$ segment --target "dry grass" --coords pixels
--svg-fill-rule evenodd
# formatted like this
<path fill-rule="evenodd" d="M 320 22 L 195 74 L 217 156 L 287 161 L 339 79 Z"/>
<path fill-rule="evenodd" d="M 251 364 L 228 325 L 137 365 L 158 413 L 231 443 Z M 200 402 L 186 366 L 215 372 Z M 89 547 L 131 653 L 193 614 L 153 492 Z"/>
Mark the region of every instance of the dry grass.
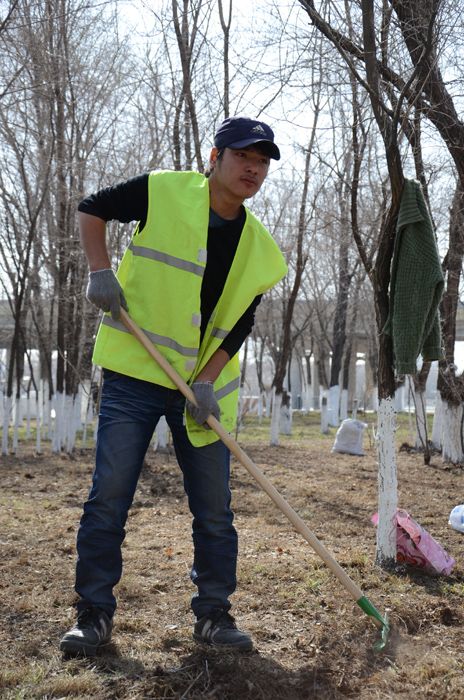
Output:
<path fill-rule="evenodd" d="M 239 437 L 247 452 L 316 533 L 381 612 L 387 610 L 394 627 L 386 654 L 375 654 L 371 648 L 378 635 L 369 618 L 363 614 L 303 540 L 239 465 L 233 467 L 234 508 L 240 537 L 239 587 L 233 598 L 233 610 L 241 626 L 253 634 L 257 651 L 246 655 L 222 654 L 194 644 L 191 638 L 192 619 L 189 604 L 192 588 L 189 578 L 191 554 L 190 519 L 174 457 L 150 454 L 144 469 L 128 524 L 128 535 L 124 546 L 125 574 L 118 588 L 119 603 L 113 644 L 92 660 L 64 660 L 58 650 L 59 637 L 74 619 L 73 601 L 74 545 L 76 530 L 91 474 L 93 458 L 91 449 L 70 458 L 48 454 L 36 457 L 25 448 L 23 456 L 3 458 L 0 503 L 0 642 L 3 660 L 0 676 L 0 697 L 6 700 L 64 698 L 123 700 L 172 698 L 188 700 L 342 698 L 455 698 L 464 693 L 462 626 L 464 615 L 464 580 L 461 554 L 463 536 L 447 527 L 449 510 L 462 500 L 462 471 L 444 466 L 437 457 L 430 467 L 424 467 L 419 454 L 398 453 L 400 503 L 458 560 L 452 576 L 432 578 L 416 571 L 383 572 L 374 566 L 375 532 L 369 518 L 376 508 L 376 461 L 372 446 L 364 458 L 330 454 L 334 436 L 321 436 L 307 418 L 299 418 L 292 438 L 284 438 L 279 448 L 267 448 L 265 429 L 251 426 Z"/>

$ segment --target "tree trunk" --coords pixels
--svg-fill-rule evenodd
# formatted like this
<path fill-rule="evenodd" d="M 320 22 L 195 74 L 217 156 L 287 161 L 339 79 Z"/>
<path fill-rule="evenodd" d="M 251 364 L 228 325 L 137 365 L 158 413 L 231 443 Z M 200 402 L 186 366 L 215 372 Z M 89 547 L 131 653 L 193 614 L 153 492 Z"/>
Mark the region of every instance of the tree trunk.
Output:
<path fill-rule="evenodd" d="M 328 404 L 327 397 L 325 391 L 322 395 L 321 400 L 320 423 L 321 421 L 321 434 L 328 434 L 329 432 Z"/>
<path fill-rule="evenodd" d="M 221 26 L 223 33 L 223 65 L 224 77 L 223 92 L 224 114 L 224 118 L 228 118 L 230 110 L 230 86 L 229 63 L 230 27 L 231 29 L 232 13 L 232 0 L 229 0 L 228 19 L 225 18 L 223 7 L 223 0 L 218 0 L 218 4 Z"/>
<path fill-rule="evenodd" d="M 331 426 L 339 426 L 340 392 L 340 379 L 346 340 L 346 329 L 349 291 L 352 275 L 349 271 L 349 240 L 347 232 L 349 228 L 349 218 L 345 203 L 346 195 L 344 191 L 340 191 L 341 229 L 341 238 L 338 253 L 338 288 L 333 328 L 333 335 L 330 382 L 329 387 L 329 421 Z"/>
<path fill-rule="evenodd" d="M 328 393 L 328 407 L 327 405 L 328 413 L 328 420 L 330 426 L 337 427 L 339 424 L 341 393 L 340 388 L 340 384 L 338 381 L 337 384 L 330 386 Z"/>
<path fill-rule="evenodd" d="M 426 403 L 426 386 L 431 366 L 431 362 L 423 362 L 420 372 L 414 378 L 413 384 L 414 394 L 414 401 L 416 420 L 416 438 L 415 445 L 417 449 L 422 449 L 424 454 L 424 464 L 427 465 L 430 463 L 430 443 L 428 433 Z"/>
<path fill-rule="evenodd" d="M 198 32 L 198 23 L 202 4 L 201 0 L 196 4 L 188 2 L 190 0 L 183 0 L 183 6 L 181 10 L 181 18 L 179 21 L 179 0 L 172 0 L 172 10 L 173 20 L 177 41 L 183 76 L 182 95 L 188 111 L 189 120 L 193 137 L 194 149 L 198 172 L 204 172 L 204 167 L 201 150 L 201 142 L 194 98 L 192 88 L 192 58 L 193 50 Z"/>
<path fill-rule="evenodd" d="M 291 394 L 285 391 L 282 396 L 282 400 L 281 404 L 279 425 L 281 426 L 281 430 L 282 434 L 287 435 L 291 435 L 292 429 L 292 413 L 291 398 Z"/>
<path fill-rule="evenodd" d="M 440 393 L 438 391 L 436 398 L 435 410 L 434 414 L 432 430 L 432 436 L 431 438 L 433 447 L 436 449 L 441 451 L 442 447 L 443 437 L 443 416 L 445 405 L 445 403 L 441 397 Z"/>
<path fill-rule="evenodd" d="M 462 446 L 463 439 L 462 430 L 462 418 L 463 404 L 456 405 L 445 401 L 442 417 L 443 427 L 442 458 L 444 462 L 455 464 L 462 464 L 464 461 L 464 456 Z"/>
<path fill-rule="evenodd" d="M 457 428 L 461 406 L 464 396 L 464 382 L 456 376 L 456 367 L 454 363 L 454 355 L 456 339 L 456 319 L 459 296 L 459 290 L 464 253 L 464 188 L 460 180 L 457 185 L 450 214 L 449 241 L 449 248 L 443 264 L 446 270 L 446 285 L 441 304 L 442 329 L 445 355 L 445 359 L 439 362 L 439 372 L 437 387 L 444 405 L 444 409 L 441 415 L 443 440 L 442 453 L 443 460 L 457 463 L 463 461 L 461 430 Z"/>
<path fill-rule="evenodd" d="M 271 418 L 270 435 L 270 445 L 275 446 L 279 445 L 280 424 L 281 412 L 282 401 L 283 393 L 281 392 L 274 391 L 273 395 L 272 408 Z"/>
<path fill-rule="evenodd" d="M 395 389 L 392 340 L 390 336 L 382 332 L 388 317 L 389 301 L 390 268 L 396 231 L 396 222 L 403 185 L 401 158 L 396 139 L 397 124 L 391 121 L 382 108 L 380 102 L 380 79 L 377 66 L 374 12 L 373 0 L 362 0 L 363 33 L 367 82 L 371 90 L 369 94 L 375 118 L 384 142 L 391 187 L 391 206 L 382 226 L 374 271 L 372 276 L 376 311 L 377 327 L 379 334 L 379 359 L 378 390 L 379 394 L 378 435 L 379 470 L 378 477 L 379 523 L 377 533 L 376 563 L 385 568 L 393 568 L 396 564 L 396 521 L 397 499 L 397 473 L 395 455 L 395 414 L 393 401 Z"/>

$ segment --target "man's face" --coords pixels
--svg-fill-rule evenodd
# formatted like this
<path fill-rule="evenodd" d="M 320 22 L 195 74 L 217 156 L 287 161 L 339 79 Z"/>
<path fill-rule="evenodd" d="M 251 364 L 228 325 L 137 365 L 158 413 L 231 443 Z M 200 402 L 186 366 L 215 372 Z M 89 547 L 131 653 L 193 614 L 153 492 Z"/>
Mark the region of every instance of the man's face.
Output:
<path fill-rule="evenodd" d="M 257 148 L 251 146 L 238 150 L 225 148 L 222 158 L 216 160 L 218 150 L 213 148 L 211 154 L 211 163 L 213 171 L 210 177 L 214 179 L 217 185 L 234 198 L 241 201 L 253 197 L 260 189 L 267 175 L 271 158 Z"/>

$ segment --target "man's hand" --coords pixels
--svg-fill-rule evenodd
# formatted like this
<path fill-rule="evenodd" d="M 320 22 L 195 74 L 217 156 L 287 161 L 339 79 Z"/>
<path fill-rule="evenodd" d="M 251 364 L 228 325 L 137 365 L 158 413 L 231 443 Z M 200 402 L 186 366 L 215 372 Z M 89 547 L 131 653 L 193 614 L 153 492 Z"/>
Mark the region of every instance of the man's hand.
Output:
<path fill-rule="evenodd" d="M 191 388 L 194 394 L 198 406 L 196 406 L 187 400 L 187 409 L 191 416 L 200 425 L 205 424 L 207 418 L 211 413 L 218 421 L 220 418 L 220 409 L 214 393 L 213 383 L 209 382 L 197 381 L 192 384 Z"/>
<path fill-rule="evenodd" d="M 111 269 L 103 269 L 89 273 L 89 280 L 86 295 L 88 300 L 100 309 L 106 312 L 111 312 L 112 320 L 118 320 L 120 316 L 120 305 L 128 312 L 128 307 L 121 287 L 116 277 Z"/>

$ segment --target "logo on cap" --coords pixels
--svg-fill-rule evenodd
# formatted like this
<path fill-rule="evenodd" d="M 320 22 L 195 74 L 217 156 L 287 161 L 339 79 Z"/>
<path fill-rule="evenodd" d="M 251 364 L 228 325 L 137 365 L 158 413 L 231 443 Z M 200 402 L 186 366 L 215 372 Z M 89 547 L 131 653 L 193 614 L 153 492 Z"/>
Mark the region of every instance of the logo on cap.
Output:
<path fill-rule="evenodd" d="M 280 153 L 278 148 L 274 142 L 274 135 L 272 130 L 267 124 L 245 117 L 236 116 L 225 119 L 219 127 L 214 138 L 214 143 L 216 147 L 221 149 L 227 147 L 234 149 L 245 148 L 260 143 L 262 148 L 266 148 L 270 157 L 276 160 L 280 160 Z"/>

